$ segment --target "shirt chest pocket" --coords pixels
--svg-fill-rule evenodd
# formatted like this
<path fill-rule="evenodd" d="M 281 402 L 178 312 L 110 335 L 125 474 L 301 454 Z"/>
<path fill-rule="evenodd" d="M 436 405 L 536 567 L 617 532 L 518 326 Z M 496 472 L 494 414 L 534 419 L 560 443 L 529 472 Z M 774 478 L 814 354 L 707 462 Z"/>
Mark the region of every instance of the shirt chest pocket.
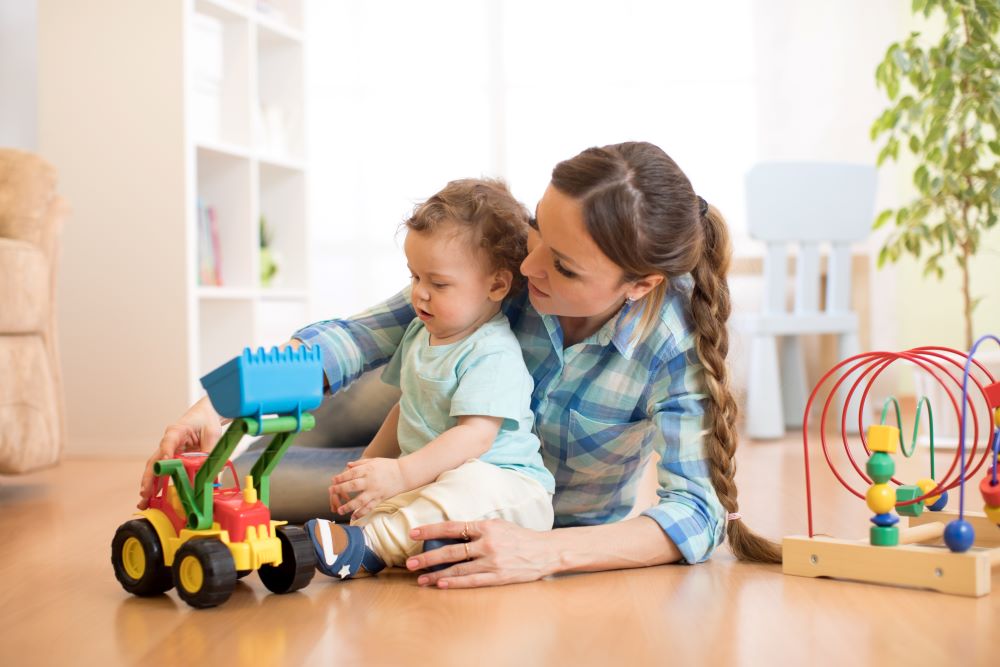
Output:
<path fill-rule="evenodd" d="M 416 386 L 416 407 L 425 423 L 433 430 L 440 433 L 455 425 L 458 421 L 450 416 L 451 402 L 459 381 L 454 377 L 443 379 L 429 378 L 415 373 L 414 378 Z"/>
<path fill-rule="evenodd" d="M 643 444 L 647 436 L 650 424 L 647 420 L 619 423 L 609 423 L 593 420 L 570 408 L 568 426 L 570 466 L 579 469 L 591 468 L 595 465 L 624 466 L 637 462 L 642 454 Z"/>

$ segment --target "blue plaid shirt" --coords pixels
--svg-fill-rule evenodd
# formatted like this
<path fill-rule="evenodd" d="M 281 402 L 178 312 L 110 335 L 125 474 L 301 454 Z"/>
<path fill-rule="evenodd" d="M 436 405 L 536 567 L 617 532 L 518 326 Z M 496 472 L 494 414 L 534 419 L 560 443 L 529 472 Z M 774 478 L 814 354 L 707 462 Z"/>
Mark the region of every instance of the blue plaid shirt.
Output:
<path fill-rule="evenodd" d="M 703 443 L 703 372 L 694 347 L 693 331 L 686 314 L 690 279 L 675 280 L 662 307 L 660 325 L 638 343 L 629 342 L 637 318 L 625 318 L 626 308 L 586 340 L 565 349 L 558 317 L 537 313 L 524 293 L 505 302 L 505 311 L 521 344 L 525 362 L 535 381 L 531 405 L 545 465 L 555 476 L 555 527 L 603 524 L 623 519 L 635 504 L 641 472 L 654 451 L 658 453 L 659 503 L 642 513 L 656 521 L 690 564 L 705 560 L 722 540 L 726 517 L 709 479 L 708 461 Z M 320 345 L 331 393 L 348 385 L 362 373 L 387 363 L 414 315 L 408 288 L 387 301 L 351 318 L 318 322 L 295 332 L 294 337 L 309 345 Z"/>

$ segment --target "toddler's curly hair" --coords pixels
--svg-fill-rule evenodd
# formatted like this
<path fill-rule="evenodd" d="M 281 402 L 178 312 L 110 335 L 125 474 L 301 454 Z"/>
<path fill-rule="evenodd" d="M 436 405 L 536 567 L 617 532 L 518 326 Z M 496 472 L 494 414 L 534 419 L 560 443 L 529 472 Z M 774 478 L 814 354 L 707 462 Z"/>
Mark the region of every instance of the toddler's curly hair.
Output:
<path fill-rule="evenodd" d="M 518 269 L 527 254 L 527 233 L 530 214 L 526 207 L 514 198 L 503 179 L 460 179 L 449 182 L 443 189 L 415 208 L 412 215 L 404 224 L 407 229 L 419 232 L 432 232 L 449 223 L 457 226 L 457 230 L 465 236 L 474 250 L 480 250 L 490 263 L 489 270 L 510 270 L 512 274 L 511 294 L 515 294 L 524 288 L 525 280 Z"/>

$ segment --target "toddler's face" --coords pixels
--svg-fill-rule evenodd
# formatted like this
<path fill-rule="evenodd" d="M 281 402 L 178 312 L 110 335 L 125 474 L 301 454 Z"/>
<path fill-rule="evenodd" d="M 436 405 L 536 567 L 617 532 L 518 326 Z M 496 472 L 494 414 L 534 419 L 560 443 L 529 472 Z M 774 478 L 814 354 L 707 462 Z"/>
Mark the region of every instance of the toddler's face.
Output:
<path fill-rule="evenodd" d="M 476 256 L 465 237 L 449 224 L 431 232 L 408 231 L 403 245 L 411 275 L 413 306 L 428 330 L 433 344 L 445 344 L 458 341 L 470 334 L 487 321 L 497 312 L 497 307 L 508 291 L 510 282 L 488 268 L 482 258 Z"/>

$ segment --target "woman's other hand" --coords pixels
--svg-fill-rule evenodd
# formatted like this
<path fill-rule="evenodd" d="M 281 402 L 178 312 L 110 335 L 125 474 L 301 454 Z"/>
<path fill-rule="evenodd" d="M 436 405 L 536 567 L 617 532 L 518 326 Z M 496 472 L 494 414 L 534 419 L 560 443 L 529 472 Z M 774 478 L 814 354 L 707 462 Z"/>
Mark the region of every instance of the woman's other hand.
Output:
<path fill-rule="evenodd" d="M 558 571 L 558 557 L 551 543 L 552 531 L 540 532 L 524 528 L 507 521 L 494 519 L 484 521 L 462 522 L 451 521 L 423 526 L 411 530 L 410 537 L 415 540 L 424 541 L 434 539 L 467 539 L 467 542 L 445 546 L 409 558 L 406 563 L 407 570 L 415 571 L 442 564 L 455 563 L 447 569 L 421 574 L 417 581 L 422 586 L 435 586 L 439 588 L 468 588 L 534 581 Z"/>

